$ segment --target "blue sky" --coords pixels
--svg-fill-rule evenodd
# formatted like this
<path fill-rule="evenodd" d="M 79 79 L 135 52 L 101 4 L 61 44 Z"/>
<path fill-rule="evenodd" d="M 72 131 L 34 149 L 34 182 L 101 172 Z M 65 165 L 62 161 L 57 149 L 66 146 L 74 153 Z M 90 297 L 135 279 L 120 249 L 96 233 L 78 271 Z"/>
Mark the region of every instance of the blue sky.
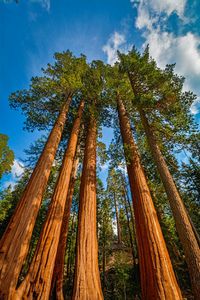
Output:
<path fill-rule="evenodd" d="M 200 0 L 164 0 L 143 0 L 139 1 L 119 0 L 20 0 L 18 4 L 13 1 L 0 0 L 0 18 L 1 22 L 0 33 L 0 132 L 9 135 L 9 145 L 15 151 L 16 160 L 11 175 L 4 177 L 4 181 L 15 181 L 15 173 L 20 174 L 21 170 L 19 165 L 20 159 L 24 157 L 23 149 L 27 148 L 40 134 L 39 132 L 29 133 L 23 130 L 23 117 L 19 111 L 10 110 L 8 103 L 8 97 L 10 93 L 18 89 L 27 88 L 31 77 L 40 74 L 41 67 L 52 61 L 54 52 L 70 49 L 77 55 L 83 53 L 87 55 L 89 62 L 93 59 L 101 59 L 112 64 L 116 59 L 116 50 L 127 51 L 133 45 L 142 50 L 145 45 L 149 43 L 151 55 L 157 60 L 159 66 L 164 67 L 166 63 L 172 63 L 177 62 L 176 71 L 186 77 L 185 89 L 192 89 L 200 99 L 200 19 L 199 15 L 200 7 Z M 199 118 L 199 99 L 191 109 L 197 119 Z M 107 134 L 106 140 L 110 139 Z"/>

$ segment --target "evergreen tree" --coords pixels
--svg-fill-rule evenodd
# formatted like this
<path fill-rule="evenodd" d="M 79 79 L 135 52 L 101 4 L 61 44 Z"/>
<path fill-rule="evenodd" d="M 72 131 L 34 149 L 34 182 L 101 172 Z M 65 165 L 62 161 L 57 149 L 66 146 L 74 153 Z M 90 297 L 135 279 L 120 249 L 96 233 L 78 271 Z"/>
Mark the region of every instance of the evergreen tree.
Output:
<path fill-rule="evenodd" d="M 0 134 L 0 180 L 4 173 L 9 173 L 13 164 L 14 160 L 14 153 L 9 147 L 7 144 L 8 142 L 8 136 L 4 135 L 5 134 Z"/>
<path fill-rule="evenodd" d="M 176 224 L 177 231 L 183 247 L 189 270 L 195 298 L 199 298 L 200 264 L 200 251 L 196 237 L 189 217 L 176 185 L 171 174 L 165 159 L 162 153 L 159 139 L 157 133 L 162 125 L 162 132 L 165 137 L 169 135 L 172 143 L 180 143 L 187 133 L 194 131 L 195 127 L 189 109 L 196 96 L 189 92 L 182 93 L 183 79 L 174 74 L 174 66 L 169 64 L 163 72 L 156 66 L 156 62 L 149 57 L 148 46 L 143 54 L 139 54 L 134 48 L 128 55 L 119 54 L 121 62 L 120 67 L 122 71 L 126 72 L 130 82 L 134 95 L 133 103 L 139 113 L 140 118 L 142 123 L 151 152 L 167 194 Z"/>
<path fill-rule="evenodd" d="M 64 209 L 69 185 L 71 172 L 77 144 L 84 104 L 83 99 L 81 101 L 76 119 L 75 119 L 71 134 L 66 151 L 65 152 L 61 168 L 56 184 L 45 222 L 39 239 L 35 253 L 28 272 L 25 278 L 17 290 L 17 297 L 24 298 L 34 299 L 35 297 L 45 299 L 49 299 L 50 290 L 57 250 L 64 212 Z"/>
<path fill-rule="evenodd" d="M 79 205 L 78 228 L 76 258 L 74 283 L 72 299 L 103 299 L 98 264 L 98 251 L 96 217 L 96 208 L 97 204 L 96 199 L 96 153 L 97 131 L 101 116 L 102 119 L 102 92 L 104 83 L 103 76 L 104 67 L 102 63 L 98 61 L 93 61 L 88 72 L 86 72 L 84 80 L 84 89 L 85 97 L 88 101 L 87 112 L 88 112 L 86 141 L 84 154 L 83 169 L 81 179 Z"/>
<path fill-rule="evenodd" d="M 42 129 L 47 128 L 54 120 L 55 123 L 46 143 L 43 151 L 39 159 L 22 196 L 19 202 L 7 228 L 0 242 L 0 262 L 1 267 L 0 272 L 0 294 L 2 298 L 7 297 L 13 293 L 17 284 L 18 278 L 23 262 L 27 255 L 30 241 L 35 222 L 41 203 L 42 197 L 46 187 L 50 173 L 51 168 L 61 137 L 70 103 L 73 95 L 78 92 L 81 86 L 81 78 L 86 66 L 85 57 L 76 58 L 69 52 L 55 54 L 56 62 L 52 67 L 50 64 L 44 72 L 44 76 L 32 78 L 31 86 L 29 90 L 19 91 L 11 95 L 10 99 L 12 107 L 20 107 L 27 117 L 25 126 L 29 129 L 37 128 Z M 20 240 L 18 237 L 20 234 Z"/>

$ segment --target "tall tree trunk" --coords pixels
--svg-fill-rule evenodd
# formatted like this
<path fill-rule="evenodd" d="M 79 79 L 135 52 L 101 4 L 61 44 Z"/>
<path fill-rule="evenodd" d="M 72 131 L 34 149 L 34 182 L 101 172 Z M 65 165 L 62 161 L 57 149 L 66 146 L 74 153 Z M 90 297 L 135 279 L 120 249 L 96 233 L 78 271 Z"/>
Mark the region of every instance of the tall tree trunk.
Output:
<path fill-rule="evenodd" d="M 130 123 L 124 106 L 122 101 L 118 96 L 117 101 L 120 126 L 127 163 L 127 167 L 133 202 L 137 235 L 138 239 L 139 261 L 141 278 L 142 298 L 146 300 L 153 300 L 165 299 L 167 300 L 182 299 L 181 293 L 178 285 L 175 276 L 163 236 L 147 183 L 134 140 L 132 135 Z"/>
<path fill-rule="evenodd" d="M 54 160 L 57 148 L 59 144 L 64 126 L 69 106 L 71 101 L 71 97 L 68 98 L 60 113 L 58 118 L 49 136 L 46 144 L 34 170 L 19 202 L 3 236 L 0 243 L 0 299 L 8 299 L 16 287 L 19 275 L 23 264 L 27 255 L 32 233 L 45 189 L 47 184 L 51 169 L 52 164 Z"/>
<path fill-rule="evenodd" d="M 64 270 L 65 257 L 66 247 L 66 243 L 67 239 L 68 231 L 70 216 L 71 207 L 74 190 L 74 189 L 76 178 L 77 168 L 78 170 L 79 157 L 78 157 L 74 159 L 73 165 L 70 182 L 67 198 L 62 224 L 60 237 L 58 247 L 55 264 L 53 275 L 53 281 L 52 287 L 55 287 L 56 291 L 56 299 L 59 300 L 64 300 L 63 290 Z M 78 155 L 78 150 L 77 153 Z"/>
<path fill-rule="evenodd" d="M 68 251 L 67 268 L 67 278 L 70 282 L 71 281 L 72 275 L 72 268 L 73 258 L 71 253 L 72 245 L 73 234 L 76 233 L 75 228 L 75 214 L 73 214 L 71 229 L 71 234 L 68 244 Z M 74 257 L 74 254 L 73 255 Z"/>
<path fill-rule="evenodd" d="M 126 184 L 126 181 L 124 177 L 122 176 L 124 191 L 125 191 L 125 195 L 127 203 L 130 213 L 132 226 L 135 242 L 134 255 L 136 259 L 138 256 L 137 251 L 138 253 L 138 244 L 136 232 L 134 216 L 133 215 L 133 206 L 132 206 L 130 201 L 128 192 Z"/>
<path fill-rule="evenodd" d="M 65 205 L 70 179 L 77 143 L 83 109 L 84 105 L 84 101 L 81 101 L 76 119 L 75 119 L 68 145 L 64 155 L 60 172 L 56 184 L 47 216 L 37 246 L 33 259 L 28 272 L 24 280 L 17 290 L 15 299 L 28 299 L 30 300 L 35 299 L 39 300 L 40 299 L 45 300 L 49 299 L 50 290 L 56 256 L 62 223 Z"/>
<path fill-rule="evenodd" d="M 97 127 L 96 121 L 94 116 L 91 116 L 86 141 L 82 175 L 81 179 L 78 224 L 78 230 L 75 271 L 73 294 L 72 299 L 89 300 L 99 300 L 103 298 L 101 287 L 100 276 L 98 266 L 98 250 L 96 220 L 96 149 Z"/>
<path fill-rule="evenodd" d="M 191 279 L 192 287 L 195 299 L 199 299 L 200 291 L 200 249 L 191 223 L 187 212 L 168 167 L 164 158 L 161 152 L 154 133 L 143 110 L 139 108 L 139 111 L 142 122 L 150 149 L 155 162 L 162 181 L 167 195 L 168 197 L 175 221 L 176 226 L 179 237 L 182 244 Z"/>
<path fill-rule="evenodd" d="M 114 204 L 115 208 L 115 212 L 117 224 L 117 230 L 118 244 L 121 244 L 122 242 L 121 231 L 121 227 L 119 219 L 118 205 L 117 202 L 115 192 L 113 192 Z"/>
<path fill-rule="evenodd" d="M 131 248 L 132 256 L 133 260 L 133 264 L 135 262 L 135 258 L 134 247 L 133 238 L 131 229 L 129 216 L 128 212 L 128 208 L 127 203 L 125 191 L 123 191 L 124 200 L 125 214 L 126 212 L 127 225 L 129 233 L 129 237 Z"/>
<path fill-rule="evenodd" d="M 106 248 L 105 239 L 105 235 L 103 238 L 102 253 L 102 268 L 103 280 L 102 284 L 103 282 L 103 291 L 105 294 L 106 286 Z M 104 225 L 103 226 L 104 228 Z"/>
<path fill-rule="evenodd" d="M 133 208 L 130 202 L 130 201 L 126 184 L 126 180 L 124 175 L 121 172 L 122 183 L 124 200 L 125 202 L 125 206 L 127 218 L 127 220 L 129 224 L 129 231 L 131 235 L 130 240 L 130 244 L 131 242 L 131 236 L 132 238 L 132 244 L 131 244 L 133 248 L 132 249 L 133 261 L 136 262 L 138 245 L 137 240 L 135 225 L 135 223 L 133 215 Z M 130 219 L 128 215 L 128 214 L 130 211 Z M 132 226 L 132 232 L 131 229 L 131 224 Z M 133 230 L 133 235 L 132 233 Z"/>

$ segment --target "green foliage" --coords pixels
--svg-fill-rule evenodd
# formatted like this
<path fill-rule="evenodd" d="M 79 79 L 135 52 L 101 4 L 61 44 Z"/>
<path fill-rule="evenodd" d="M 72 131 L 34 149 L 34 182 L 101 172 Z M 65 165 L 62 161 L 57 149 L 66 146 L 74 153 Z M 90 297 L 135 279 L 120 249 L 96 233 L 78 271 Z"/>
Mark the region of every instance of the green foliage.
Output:
<path fill-rule="evenodd" d="M 74 96 L 80 96 L 82 85 L 82 77 L 87 68 L 86 57 L 82 55 L 77 59 L 69 50 L 65 52 L 55 54 L 55 61 L 54 65 L 48 64 L 47 69 L 43 69 L 43 77 L 33 77 L 31 80 L 30 88 L 26 90 L 18 91 L 10 95 L 10 104 L 12 108 L 20 108 L 26 117 L 25 128 L 32 131 L 36 128 L 40 130 L 46 129 L 54 123 L 59 111 L 69 95 Z"/>
<path fill-rule="evenodd" d="M 175 74 L 174 69 L 175 65 L 167 65 L 164 71 L 157 67 L 156 63 L 149 55 L 148 46 L 142 55 L 134 48 L 127 54 L 119 53 L 120 62 L 119 65 L 119 71 L 123 74 L 127 74 L 133 91 L 132 104 L 136 111 L 143 109 L 154 132 L 160 145 L 167 145 L 171 152 L 176 147 L 186 146 L 186 141 L 189 135 L 197 131 L 197 128 L 190 110 L 191 105 L 195 101 L 196 97 L 191 91 L 184 92 L 182 91 L 183 87 L 184 78 Z M 129 104 L 126 103 L 126 107 L 130 111 Z M 137 117 L 137 113 L 133 118 Z"/>
<path fill-rule="evenodd" d="M 28 170 L 24 170 L 22 177 L 19 179 L 13 190 L 12 190 L 11 186 L 0 192 L 0 216 L 1 214 L 0 221 L 0 237 L 3 234 L 13 213 L 16 206 L 25 187 L 28 181 L 30 174 L 30 170 L 26 169 Z"/>
<path fill-rule="evenodd" d="M 85 107 L 83 117 L 83 127 L 79 141 L 81 162 L 83 157 L 83 152 L 88 124 L 92 117 L 97 121 L 98 131 L 98 138 L 101 138 L 101 126 L 112 126 L 114 130 L 114 137 L 107 152 L 105 144 L 98 140 L 97 145 L 97 165 L 109 164 L 107 183 L 106 189 L 101 181 L 97 176 L 97 226 L 99 249 L 99 264 L 101 273 L 102 285 L 105 299 L 130 299 L 140 296 L 139 276 L 138 265 L 133 263 L 130 232 L 133 240 L 133 252 L 137 253 L 134 232 L 134 219 L 131 206 L 128 202 L 129 192 L 126 186 L 126 176 L 122 170 L 130 159 L 130 145 L 125 145 L 124 151 L 120 134 L 117 112 L 117 96 L 122 99 L 131 121 L 131 127 L 139 152 L 165 239 L 176 274 L 183 289 L 187 289 L 190 284 L 188 278 L 184 255 L 176 231 L 174 221 L 161 180 L 151 155 L 140 116 L 141 110 L 145 113 L 150 127 L 155 136 L 160 149 L 181 192 L 186 205 L 197 230 L 200 230 L 199 213 L 200 182 L 198 157 L 200 153 L 197 128 L 190 111 L 191 104 L 197 98 L 191 91 L 183 92 L 184 78 L 175 74 L 174 69 L 175 65 L 168 65 L 162 71 L 150 56 L 147 46 L 144 53 L 140 53 L 134 48 L 127 54 L 119 53 L 119 62 L 112 67 L 97 60 L 87 64 L 85 56 L 76 57 L 69 51 L 55 54 L 55 60 L 54 64 L 48 64 L 41 77 L 32 77 L 29 89 L 15 92 L 10 97 L 10 105 L 14 108 L 20 108 L 26 117 L 25 127 L 29 130 L 40 129 L 47 129 L 54 123 L 61 108 L 68 96 L 72 95 L 72 101 L 62 141 L 59 148 L 44 199 L 36 224 L 28 257 L 22 272 L 22 276 L 26 273 L 35 249 L 53 190 L 63 153 L 70 135 L 71 129 L 80 99 L 85 99 Z M 80 181 L 80 171 L 75 185 L 67 243 L 65 267 L 65 290 L 68 298 L 72 291 L 74 267 Z M 15 187 L 13 192 L 10 187 L 1 193 L 0 212 L 1 235 L 9 219 L 26 184 L 30 173 L 26 171 Z M 46 139 L 42 137 L 33 144 L 26 150 L 27 160 L 27 166 L 33 168 L 44 146 Z M 3 154 L 7 146 L 7 139 L 3 138 L 0 147 L 1 157 L 6 157 L 7 169 L 3 166 L 0 176 L 10 170 L 14 156 Z M 121 246 L 117 242 L 116 229 L 113 225 L 115 217 L 116 202 L 118 207 L 122 239 Z M 178 154 L 186 151 L 188 158 L 187 162 L 180 166 Z"/>
<path fill-rule="evenodd" d="M 14 152 L 9 148 L 8 143 L 8 138 L 6 135 L 2 134 L 0 134 L 0 180 L 4 173 L 9 173 L 11 170 L 14 160 Z"/>
<path fill-rule="evenodd" d="M 2 224 L 6 218 L 10 209 L 12 206 L 12 201 L 11 203 L 12 195 L 12 190 L 10 185 L 9 187 L 4 190 L 0 192 L 0 223 L 2 227 Z"/>

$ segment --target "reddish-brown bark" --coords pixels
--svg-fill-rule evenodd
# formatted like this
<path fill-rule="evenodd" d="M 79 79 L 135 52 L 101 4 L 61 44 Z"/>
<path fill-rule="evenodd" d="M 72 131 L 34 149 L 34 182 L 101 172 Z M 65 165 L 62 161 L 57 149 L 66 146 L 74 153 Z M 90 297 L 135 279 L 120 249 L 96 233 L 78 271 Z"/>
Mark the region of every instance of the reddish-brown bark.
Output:
<path fill-rule="evenodd" d="M 70 179 L 77 143 L 83 109 L 84 105 L 84 101 L 81 101 L 76 119 L 74 123 L 68 145 L 66 149 L 57 181 L 48 212 L 37 246 L 33 259 L 28 272 L 24 280 L 17 290 L 14 299 L 40 299 L 45 300 L 49 299 L 50 290 L 56 256 L 62 223 L 65 205 Z"/>
<path fill-rule="evenodd" d="M 169 256 L 154 206 L 147 183 L 134 140 L 132 135 L 130 123 L 124 106 L 122 100 L 118 97 L 117 101 L 120 126 L 127 162 L 127 167 L 133 202 L 137 235 L 138 241 L 139 260 L 141 280 L 142 294 L 142 298 L 146 300 L 154 300 L 165 299 L 167 300 L 182 299 L 181 293 L 177 283 Z"/>
<path fill-rule="evenodd" d="M 98 264 L 98 251 L 96 223 L 96 148 L 97 126 L 94 117 L 91 117 L 87 135 L 84 158 L 83 168 L 81 180 L 80 193 L 79 213 L 78 220 L 78 227 L 77 246 L 76 257 L 75 272 L 73 294 L 72 299 L 86 300 L 98 300 L 103 299 Z"/>
<path fill-rule="evenodd" d="M 118 203 L 117 202 L 115 192 L 114 190 L 113 195 L 114 201 L 115 211 L 117 226 L 117 230 L 118 244 L 121 244 L 122 242 L 121 226 L 119 219 Z"/>
<path fill-rule="evenodd" d="M 130 222 L 128 207 L 126 196 L 125 188 L 123 185 L 123 193 L 125 213 L 126 213 L 127 225 L 129 233 L 129 237 L 131 248 L 132 255 L 133 261 L 133 263 L 135 263 L 135 259 L 136 257 L 134 251 L 134 245 L 132 233 Z"/>
<path fill-rule="evenodd" d="M 133 213 L 133 206 L 132 206 L 130 201 L 129 196 L 126 185 L 126 180 L 124 176 L 122 174 L 121 178 L 122 176 L 123 190 L 125 199 L 127 207 L 127 208 L 130 212 L 130 219 L 132 224 L 133 234 L 133 238 L 134 244 L 133 242 L 134 248 L 134 256 L 136 260 L 137 257 L 137 250 L 138 246 L 136 233 L 135 223 Z"/>
<path fill-rule="evenodd" d="M 8 299 L 16 287 L 19 275 L 24 261 L 27 255 L 31 237 L 35 222 L 40 206 L 43 194 L 45 190 L 58 145 L 60 141 L 66 118 L 66 116 L 71 100 L 69 96 L 49 136 L 46 144 L 35 168 L 26 187 L 13 215 L 3 236 L 0 243 L 0 299 Z"/>
<path fill-rule="evenodd" d="M 74 159 L 71 176 L 67 199 L 65 206 L 65 210 L 64 212 L 61 230 L 56 259 L 54 268 L 52 284 L 52 288 L 55 288 L 56 294 L 56 299 L 59 300 L 64 300 L 63 290 L 64 270 L 65 256 L 66 248 L 66 244 L 68 232 L 69 223 L 70 217 L 70 213 L 75 183 L 77 170 L 78 168 L 79 158 L 77 157 L 78 158 Z"/>
<path fill-rule="evenodd" d="M 158 170 L 170 203 L 176 226 L 179 237 L 182 244 L 191 279 L 192 287 L 195 299 L 199 299 L 200 291 L 200 251 L 197 238 L 196 240 L 196 233 L 193 228 L 193 224 L 192 224 L 188 214 L 179 193 L 175 183 L 164 158 L 161 152 L 154 133 L 143 110 L 139 108 L 140 115 L 150 149 Z"/>
<path fill-rule="evenodd" d="M 73 264 L 75 256 L 72 250 L 73 246 L 73 239 L 75 235 L 76 237 L 76 217 L 74 212 L 72 216 L 71 227 L 71 233 L 68 242 L 68 256 L 66 269 L 66 276 L 68 281 L 72 281 L 71 280 L 73 277 L 73 272 L 72 267 L 73 269 L 74 264 Z"/>

